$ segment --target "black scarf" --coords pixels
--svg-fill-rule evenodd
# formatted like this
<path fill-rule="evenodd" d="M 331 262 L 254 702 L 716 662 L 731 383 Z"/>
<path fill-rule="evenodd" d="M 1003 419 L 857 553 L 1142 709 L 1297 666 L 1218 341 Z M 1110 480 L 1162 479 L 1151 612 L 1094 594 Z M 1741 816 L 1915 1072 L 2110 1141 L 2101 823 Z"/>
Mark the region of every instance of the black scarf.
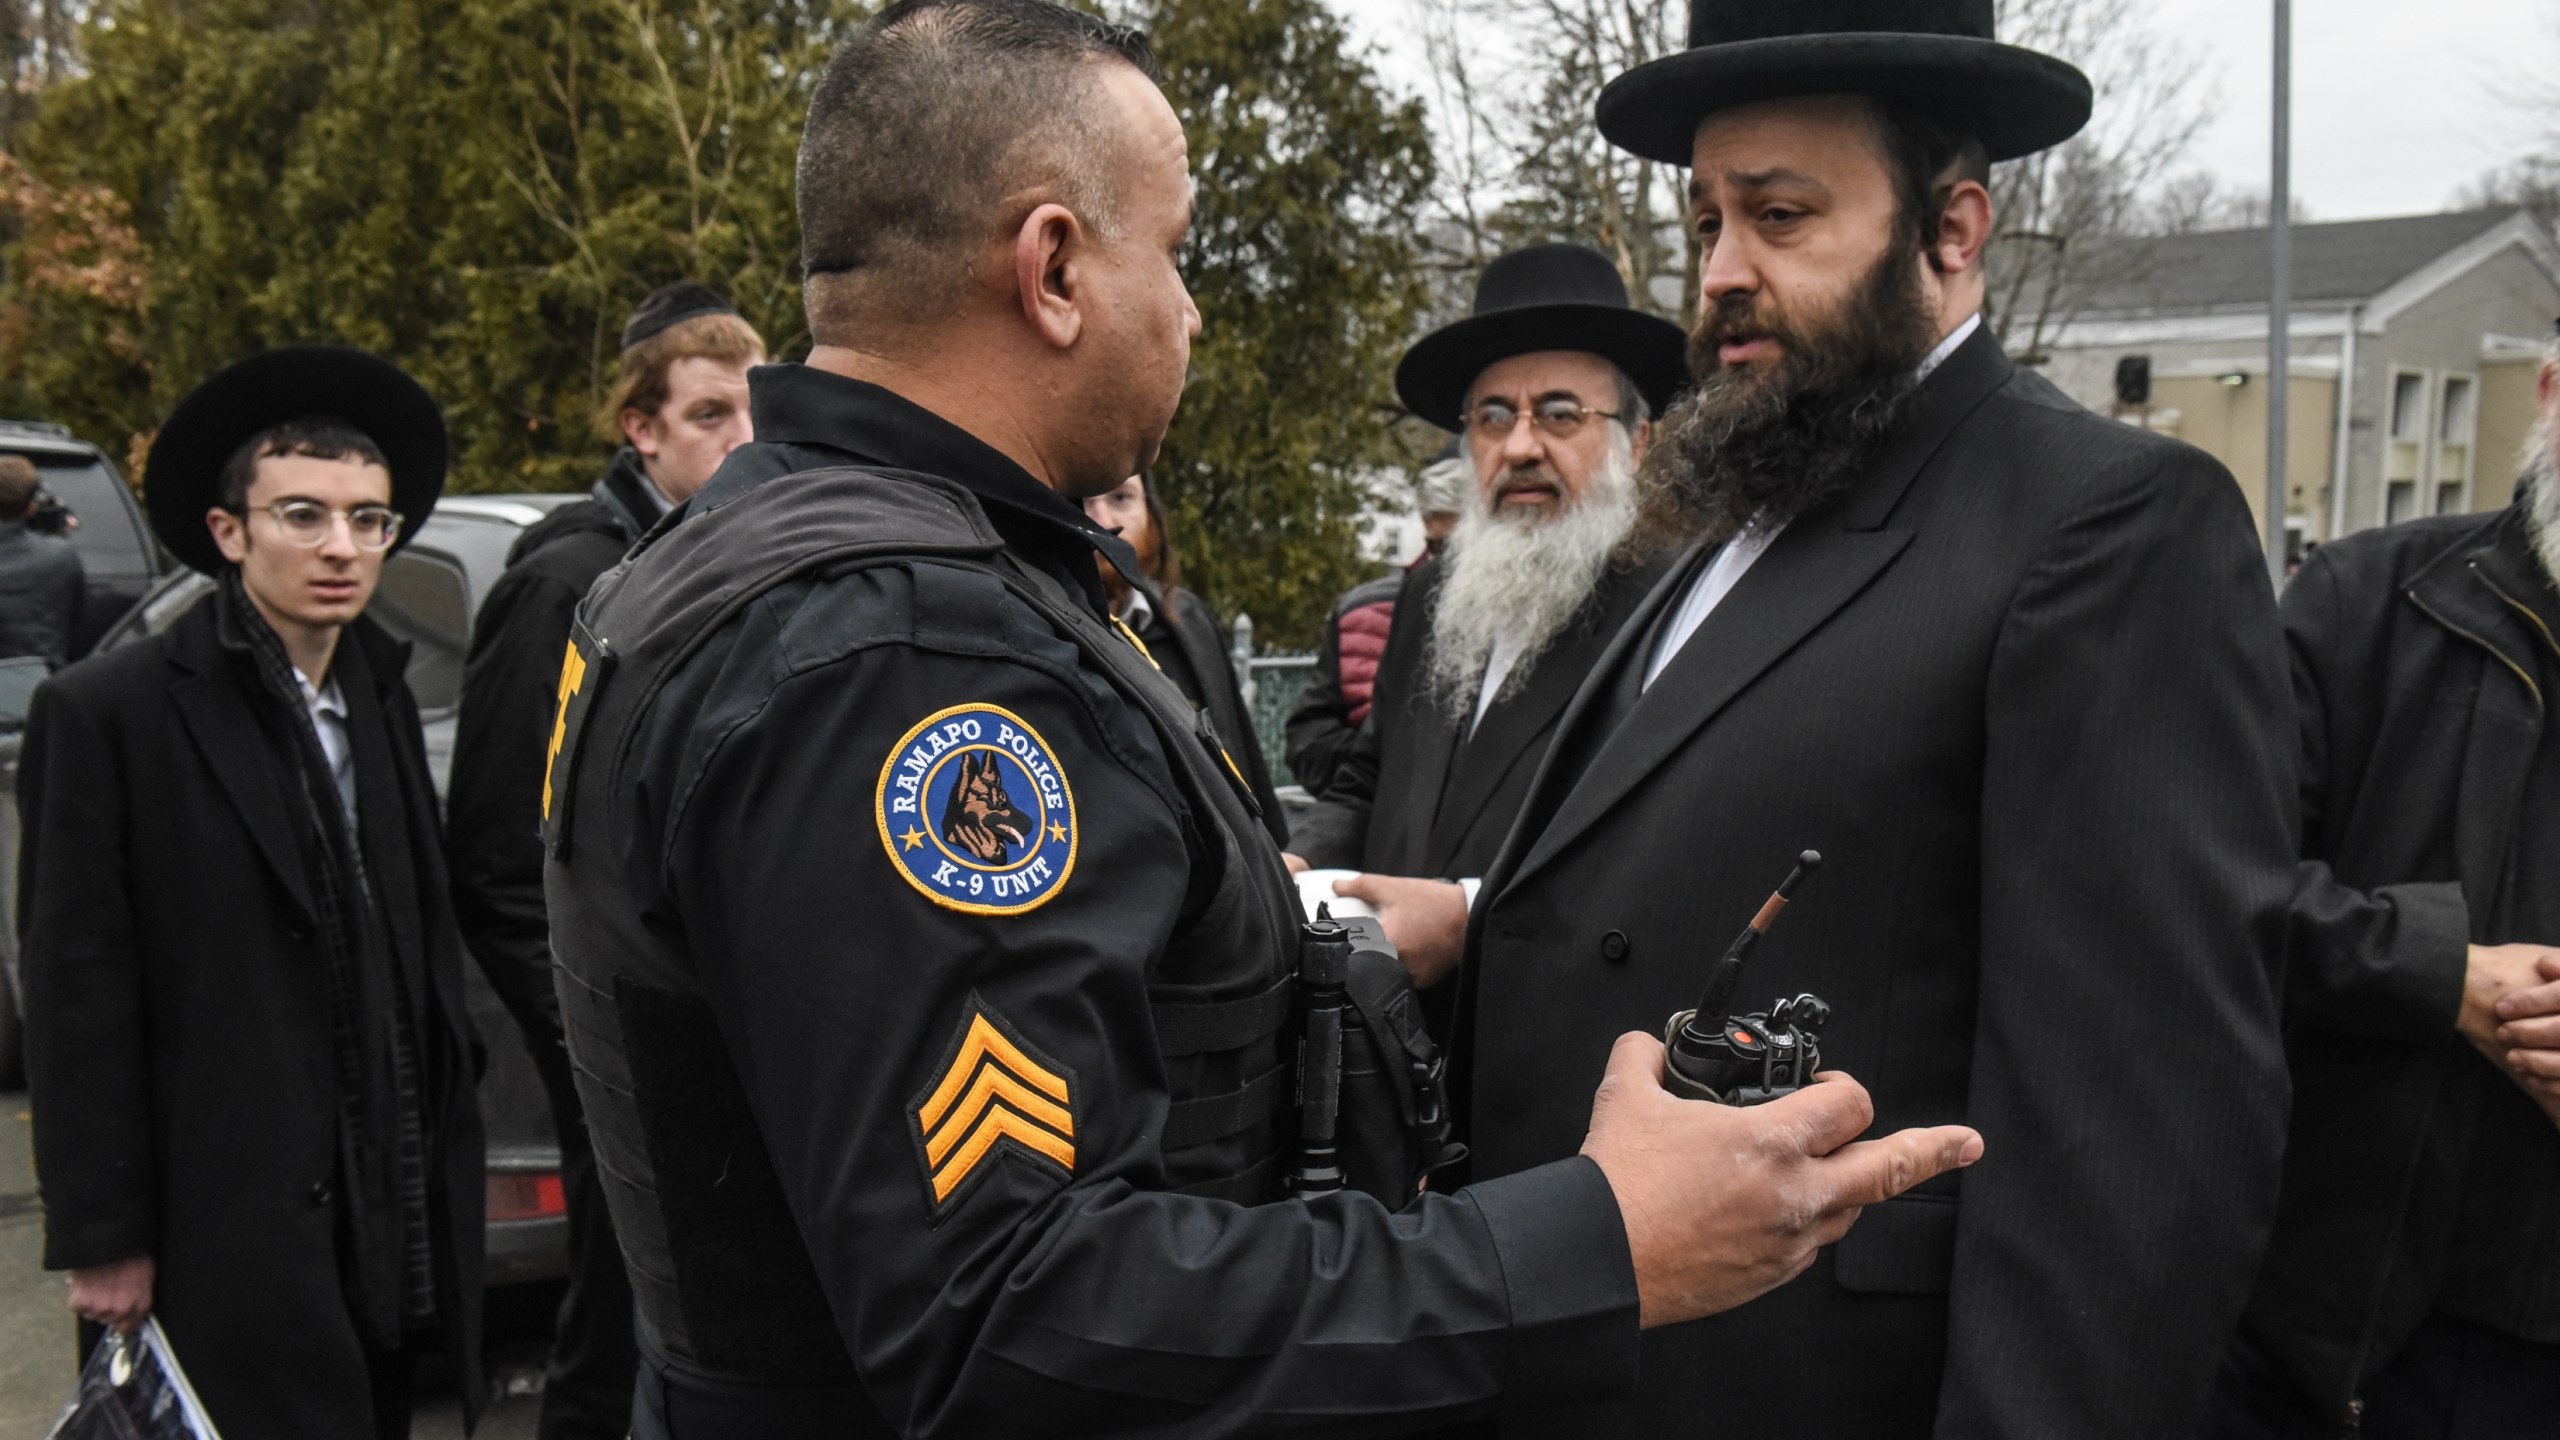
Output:
<path fill-rule="evenodd" d="M 431 1326 L 435 1313 L 433 1252 L 428 1203 L 424 1108 L 414 1003 L 402 975 L 379 897 L 368 880 L 362 844 L 319 738 L 296 671 L 279 637 L 254 607 L 236 567 L 223 573 L 218 598 L 225 635 L 250 657 L 262 697 L 270 702 L 268 732 L 283 737 L 304 824 L 304 852 L 326 956 L 339 1110 L 340 1239 L 346 1253 L 342 1272 L 351 1309 L 378 1348 L 390 1349 Z M 335 663 L 342 691 L 370 681 L 354 644 L 341 641 Z"/>

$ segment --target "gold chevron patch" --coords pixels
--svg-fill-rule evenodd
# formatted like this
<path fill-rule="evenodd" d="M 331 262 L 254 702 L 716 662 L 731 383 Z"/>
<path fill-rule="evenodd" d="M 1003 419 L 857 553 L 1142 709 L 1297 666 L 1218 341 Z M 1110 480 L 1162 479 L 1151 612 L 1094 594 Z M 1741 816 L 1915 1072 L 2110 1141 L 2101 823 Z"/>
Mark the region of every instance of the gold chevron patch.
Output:
<path fill-rule="evenodd" d="M 910 1106 L 911 1132 L 927 1183 L 932 1216 L 937 1222 L 954 1208 L 1001 1148 L 1064 1180 L 1072 1177 L 1075 1166 L 1072 1072 L 1035 1050 L 1004 1018 L 972 992 L 968 1012 L 936 1072 L 936 1081 Z"/>

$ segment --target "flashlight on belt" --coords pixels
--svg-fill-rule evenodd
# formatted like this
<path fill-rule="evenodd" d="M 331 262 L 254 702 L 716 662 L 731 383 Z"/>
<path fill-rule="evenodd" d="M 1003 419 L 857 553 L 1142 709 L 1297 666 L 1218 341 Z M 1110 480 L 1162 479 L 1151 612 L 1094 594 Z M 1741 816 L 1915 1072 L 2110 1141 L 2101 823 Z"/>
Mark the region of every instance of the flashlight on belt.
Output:
<path fill-rule="evenodd" d="M 1820 1063 L 1818 1030 L 1830 1021 L 1830 1006 L 1810 993 L 1777 1003 L 1768 1012 L 1734 1016 L 1725 1012 L 1748 956 L 1788 904 L 1795 890 L 1823 862 L 1820 853 L 1808 849 L 1715 965 L 1698 1007 L 1672 1015 L 1663 1034 L 1668 1051 L 1665 1087 L 1682 1097 L 1735 1105 L 1755 1105 L 1781 1097 L 1810 1082 Z"/>

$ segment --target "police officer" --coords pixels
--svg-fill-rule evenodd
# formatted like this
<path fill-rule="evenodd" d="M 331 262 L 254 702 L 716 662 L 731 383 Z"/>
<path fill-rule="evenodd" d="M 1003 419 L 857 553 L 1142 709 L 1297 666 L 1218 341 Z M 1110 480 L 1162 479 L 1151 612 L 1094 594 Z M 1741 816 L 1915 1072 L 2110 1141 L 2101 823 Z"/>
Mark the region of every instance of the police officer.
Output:
<path fill-rule="evenodd" d="M 1292 1135 L 1289 976 L 1297 917 L 1283 866 L 1211 731 L 1106 615 L 1095 555 L 1137 582 L 1136 558 L 1075 505 L 1147 466 L 1172 415 L 1199 320 L 1173 264 L 1190 219 L 1186 147 L 1142 37 L 1040 0 L 904 0 L 856 32 L 817 87 L 798 167 L 812 356 L 753 375 L 755 432 L 676 524 L 599 582 L 574 628 L 545 804 L 551 906 L 563 1015 L 638 1307 L 643 1353 L 635 1436 L 1386 1433 L 1631 1386 L 1638 1329 L 1729 1307 L 1794 1275 L 1866 1205 L 1979 1154 L 1979 1138 L 1954 1127 L 1853 1144 L 1872 1108 L 1846 1079 L 1753 1111 L 1674 1100 L 1659 1087 L 1660 1045 L 1637 1035 L 1618 1043 L 1583 1155 L 1390 1211 L 1363 1193 L 1280 1199 Z"/>

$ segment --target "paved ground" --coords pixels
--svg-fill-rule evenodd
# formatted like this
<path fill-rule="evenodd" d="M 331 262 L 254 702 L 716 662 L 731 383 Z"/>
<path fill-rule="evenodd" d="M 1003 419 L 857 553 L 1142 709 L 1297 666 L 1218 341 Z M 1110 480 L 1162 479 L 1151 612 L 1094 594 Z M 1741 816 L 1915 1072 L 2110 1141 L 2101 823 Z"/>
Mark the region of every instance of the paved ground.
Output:
<path fill-rule="evenodd" d="M 0 1440 L 38 1440 L 66 1400 L 75 1371 L 72 1326 L 63 1307 L 63 1280 L 40 1269 L 41 1239 L 30 1153 L 27 1105 L 23 1094 L 0 1093 Z M 501 1393 L 477 1431 L 478 1440 L 531 1440 L 538 1401 L 539 1367 L 555 1291 L 530 1289 L 491 1295 L 489 1366 Z M 461 1440 L 459 1408 L 450 1394 L 429 1396 L 419 1409 L 414 1440 Z"/>

